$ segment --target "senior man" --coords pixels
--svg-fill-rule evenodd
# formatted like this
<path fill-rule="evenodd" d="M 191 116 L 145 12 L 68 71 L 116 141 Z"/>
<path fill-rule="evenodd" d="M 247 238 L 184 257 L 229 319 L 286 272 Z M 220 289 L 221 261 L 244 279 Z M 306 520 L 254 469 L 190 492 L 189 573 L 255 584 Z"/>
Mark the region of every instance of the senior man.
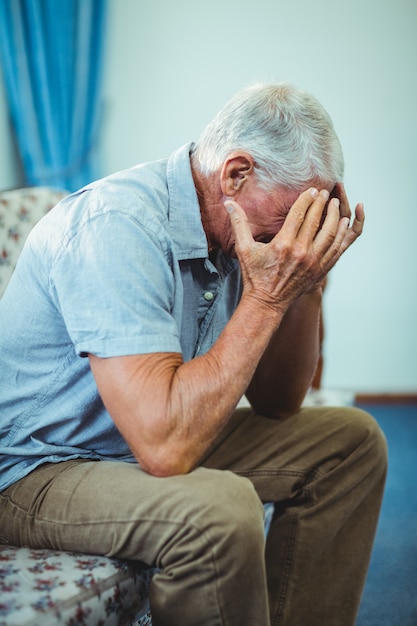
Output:
<path fill-rule="evenodd" d="M 321 286 L 328 272 L 363 230 L 364 208 L 358 203 L 352 222 L 344 189 L 342 152 L 330 118 L 314 97 L 287 84 L 254 86 L 236 95 L 206 128 L 198 142 L 183 147 L 165 160 L 138 166 L 100 180 L 63 200 L 33 229 L 0 305 L 1 388 L 0 393 L 0 540 L 17 545 L 79 551 L 144 561 L 159 568 L 151 584 L 150 599 L 154 626 L 353 626 L 363 587 L 382 496 L 386 465 L 385 439 L 371 416 L 354 408 L 300 408 L 317 363 Z M 275 509 L 265 546 L 262 503 L 273 502 Z M 235 410 L 244 393 L 252 408 Z"/>

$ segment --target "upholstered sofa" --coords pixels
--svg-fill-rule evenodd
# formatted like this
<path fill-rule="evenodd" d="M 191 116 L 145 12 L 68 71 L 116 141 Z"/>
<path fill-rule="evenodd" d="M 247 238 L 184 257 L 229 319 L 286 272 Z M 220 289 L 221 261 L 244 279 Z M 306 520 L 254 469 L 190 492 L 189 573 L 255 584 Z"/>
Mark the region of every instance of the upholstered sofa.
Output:
<path fill-rule="evenodd" d="M 46 550 L 34 550 L 9 546 L 0 546 L 0 626 L 51 626 L 56 625 L 81 626 L 96 626 L 105 624 L 109 626 L 143 626 L 152 624 L 149 608 L 148 591 L 153 570 L 141 565 L 98 556 Z"/>
<path fill-rule="evenodd" d="M 23 245 L 30 231 L 36 222 L 45 214 L 61 199 L 69 192 L 46 187 L 29 187 L 0 192 L 0 297 L 2 296 L 12 273 Z"/>
<path fill-rule="evenodd" d="M 0 545 L 0 626 L 46 626 L 54 624 L 67 624 L 72 626 L 108 624 L 145 626 L 152 623 L 149 611 L 148 590 L 153 571 L 140 565 L 97 556 L 21 548 Z M 0 298 L 3 293 L 12 274 L 22 247 L 30 230 L 67 192 L 63 190 L 44 187 L 30 187 L 0 192 Z"/>
<path fill-rule="evenodd" d="M 155 570 L 140 564 L 91 555 L 0 545 L 0 626 L 50 626 L 55 625 L 80 626 L 114 626 L 143 626 L 152 624 L 148 596 L 149 586 Z M 65 195 L 66 191 L 39 187 L 0 192 L 0 298 L 13 271 L 23 244 L 32 226 Z M 266 505 L 265 528 L 266 533 L 273 510 L 271 505 Z"/>

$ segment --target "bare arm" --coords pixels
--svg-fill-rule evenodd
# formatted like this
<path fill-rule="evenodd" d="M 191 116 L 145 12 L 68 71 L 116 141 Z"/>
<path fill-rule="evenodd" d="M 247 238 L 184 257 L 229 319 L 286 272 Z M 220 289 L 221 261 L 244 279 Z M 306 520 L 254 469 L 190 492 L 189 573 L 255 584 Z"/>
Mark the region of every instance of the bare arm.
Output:
<path fill-rule="evenodd" d="M 168 475 L 188 472 L 195 466 L 226 422 L 252 379 L 258 364 L 291 303 L 318 283 L 354 239 L 346 219 L 339 220 L 338 204 L 331 204 L 323 226 L 316 237 L 326 197 L 305 191 L 293 205 L 281 230 L 268 245 L 253 241 L 244 211 L 234 201 L 229 204 L 231 220 L 244 282 L 244 291 L 237 309 L 218 340 L 206 354 L 184 364 L 180 354 L 166 353 L 102 359 L 90 354 L 90 363 L 101 396 L 109 412 L 143 469 L 155 475 Z"/>
<path fill-rule="evenodd" d="M 257 412 L 272 417 L 286 417 L 298 410 L 310 385 L 318 361 L 319 351 L 319 324 L 322 295 L 322 291 L 320 287 L 313 291 L 300 297 L 290 306 L 281 323 L 271 340 L 261 359 L 246 393 L 248 400 Z"/>
<path fill-rule="evenodd" d="M 268 323 L 264 321 L 261 309 L 252 298 L 244 298 L 218 340 L 208 353 L 185 363 L 179 353 L 161 353 L 103 359 L 90 354 L 90 363 L 101 396 L 109 412 L 142 468 L 155 475 L 168 475 L 188 472 L 195 466 L 228 419 L 253 376 L 254 370 L 280 319 L 280 314 L 270 315 Z"/>

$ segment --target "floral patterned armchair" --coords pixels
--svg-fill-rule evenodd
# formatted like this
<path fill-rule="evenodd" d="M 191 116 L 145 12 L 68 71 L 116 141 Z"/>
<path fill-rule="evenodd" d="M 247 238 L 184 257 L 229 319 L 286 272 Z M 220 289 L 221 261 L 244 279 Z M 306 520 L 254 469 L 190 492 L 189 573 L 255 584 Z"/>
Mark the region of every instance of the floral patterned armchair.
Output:
<path fill-rule="evenodd" d="M 65 624 L 72 626 L 97 625 L 126 625 L 144 626 L 152 623 L 149 611 L 148 590 L 153 571 L 143 566 L 102 557 L 0 545 L 0 626 L 42 626 Z M 68 192 L 44 187 L 31 187 L 0 192 L 0 297 L 2 296 L 15 266 L 22 247 L 31 228 Z"/>
<path fill-rule="evenodd" d="M 34 550 L 9 546 L 0 546 L 0 626 L 55 626 L 59 625 L 78 626 L 97 625 L 116 626 L 143 626 L 152 624 L 148 600 L 148 590 L 153 571 L 140 565 L 103 557 L 47 550 Z"/>
<path fill-rule="evenodd" d="M 69 193 L 62 190 L 45 187 L 30 187 L 0 192 L 0 297 L 2 296 L 15 266 L 22 247 L 30 231 L 35 224 L 45 214 L 62 198 Z"/>

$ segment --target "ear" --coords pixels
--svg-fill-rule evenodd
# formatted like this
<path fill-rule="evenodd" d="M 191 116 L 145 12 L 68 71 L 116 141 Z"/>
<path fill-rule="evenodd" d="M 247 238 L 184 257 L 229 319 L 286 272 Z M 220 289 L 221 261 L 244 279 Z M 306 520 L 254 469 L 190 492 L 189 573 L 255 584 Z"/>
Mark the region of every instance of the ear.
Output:
<path fill-rule="evenodd" d="M 231 153 L 224 162 L 221 171 L 221 183 L 222 193 L 227 196 L 232 197 L 239 191 L 240 191 L 245 183 L 252 174 L 254 170 L 254 160 L 248 153 L 241 151 Z"/>

